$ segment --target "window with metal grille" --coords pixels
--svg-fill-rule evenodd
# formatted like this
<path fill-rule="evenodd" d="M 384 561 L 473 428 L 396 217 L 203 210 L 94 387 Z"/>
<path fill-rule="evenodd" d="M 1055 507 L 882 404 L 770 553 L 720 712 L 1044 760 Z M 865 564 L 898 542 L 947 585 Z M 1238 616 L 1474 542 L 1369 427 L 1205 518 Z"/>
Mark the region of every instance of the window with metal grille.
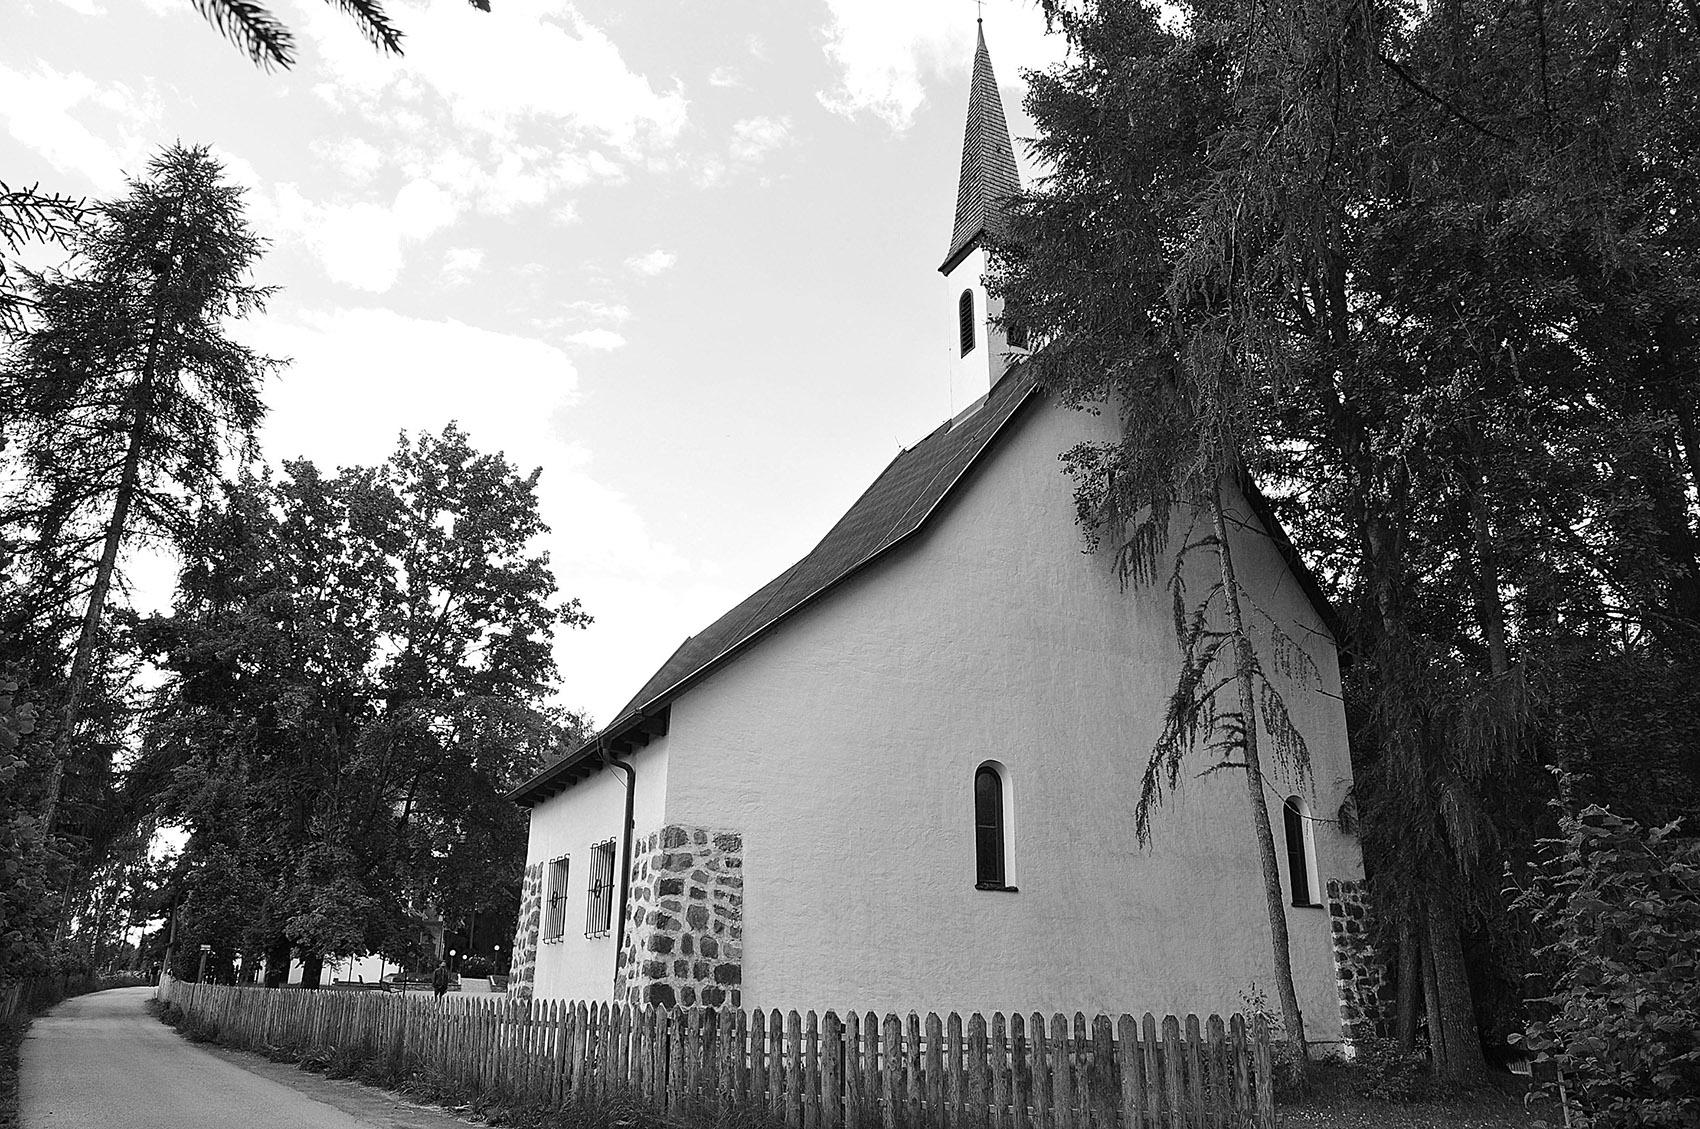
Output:
<path fill-rule="evenodd" d="M 958 308 L 960 353 L 964 357 L 975 348 L 976 338 L 974 303 L 974 296 L 972 290 L 964 290 L 959 297 Z"/>
<path fill-rule="evenodd" d="M 610 930 L 612 914 L 615 840 L 610 839 L 592 846 L 590 880 L 585 933 L 587 937 L 606 936 Z"/>
<path fill-rule="evenodd" d="M 974 784 L 974 798 L 976 829 L 976 887 L 980 889 L 1006 889 L 1006 882 L 1003 803 L 1003 783 L 995 767 L 983 764 L 976 772 Z"/>
<path fill-rule="evenodd" d="M 1303 799 L 1295 795 L 1287 798 L 1283 805 L 1283 817 L 1290 882 L 1291 902 L 1294 906 L 1308 907 L 1320 904 L 1315 898 L 1314 851 L 1310 821 Z"/>
<path fill-rule="evenodd" d="M 542 936 L 544 940 L 555 940 L 560 938 L 564 932 L 570 858 L 564 856 L 550 862 L 547 869 L 547 880 L 545 888 L 545 903 L 544 926 Z"/>

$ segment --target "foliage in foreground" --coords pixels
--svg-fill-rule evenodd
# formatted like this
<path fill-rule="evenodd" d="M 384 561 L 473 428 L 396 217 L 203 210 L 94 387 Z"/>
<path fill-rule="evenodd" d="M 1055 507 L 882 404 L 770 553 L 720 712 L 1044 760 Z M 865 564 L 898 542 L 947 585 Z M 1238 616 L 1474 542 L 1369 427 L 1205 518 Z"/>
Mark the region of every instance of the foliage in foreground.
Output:
<path fill-rule="evenodd" d="M 1676 822 L 1650 830 L 1596 805 L 1561 820 L 1563 839 L 1545 841 L 1542 863 L 1517 904 L 1533 914 L 1536 926 L 1557 939 L 1536 954 L 1550 964 L 1552 992 L 1539 1002 L 1552 1008 L 1549 1018 L 1531 1024 L 1526 1041 L 1539 1060 L 1555 1063 L 1561 1076 L 1545 1085 L 1554 1098 L 1562 1080 L 1575 1129 L 1615 1126 L 1675 1127 L 1700 1125 L 1700 881 L 1700 840 L 1679 836 Z"/>
<path fill-rule="evenodd" d="M 1140 521 L 1109 546 L 1121 562 L 1150 555 L 1139 536 L 1189 500 L 1184 490 L 1127 490 L 1215 463 L 1197 452 L 1226 449 L 1275 494 L 1274 505 L 1338 610 L 1355 778 L 1351 805 L 1376 903 L 1398 955 L 1396 1030 L 1403 1048 L 1415 1046 L 1421 1013 L 1436 1074 L 1460 1082 L 1483 1076 L 1479 1031 L 1498 1037 L 1518 1023 L 1522 964 L 1538 938 L 1509 928 L 1498 880 L 1550 826 L 1548 764 L 1587 771 L 1591 796 L 1661 823 L 1700 796 L 1691 722 L 1700 706 L 1700 419 L 1695 137 L 1700 42 L 1695 10 L 1625 0 L 1313 4 L 1305 0 L 1041 0 L 1072 48 L 1067 64 L 1030 76 L 1028 105 L 1048 177 L 1016 201 L 1006 237 L 992 246 L 992 280 L 1008 328 L 1049 343 L 1023 365 L 1060 400 L 1124 416 L 1123 441 L 1068 452 L 1088 524 L 1109 504 Z"/>

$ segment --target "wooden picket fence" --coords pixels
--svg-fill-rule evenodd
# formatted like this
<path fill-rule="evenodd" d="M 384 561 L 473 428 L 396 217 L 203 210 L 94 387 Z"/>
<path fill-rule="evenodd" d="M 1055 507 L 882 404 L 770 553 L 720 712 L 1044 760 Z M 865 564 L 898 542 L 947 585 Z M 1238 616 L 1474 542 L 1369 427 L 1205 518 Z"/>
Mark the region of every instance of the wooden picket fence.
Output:
<path fill-rule="evenodd" d="M 1241 1017 L 1119 1019 L 1032 1015 L 938 1016 L 815 1013 L 674 1009 L 546 1000 L 263 989 L 166 981 L 158 996 L 216 1031 L 218 1041 L 246 1048 L 282 1047 L 382 1059 L 402 1070 L 425 1069 L 473 1092 L 552 1107 L 632 1099 L 674 1120 L 729 1109 L 797 1129 L 1274 1129 L 1269 1029 L 1260 1016 L 1249 1029 Z"/>

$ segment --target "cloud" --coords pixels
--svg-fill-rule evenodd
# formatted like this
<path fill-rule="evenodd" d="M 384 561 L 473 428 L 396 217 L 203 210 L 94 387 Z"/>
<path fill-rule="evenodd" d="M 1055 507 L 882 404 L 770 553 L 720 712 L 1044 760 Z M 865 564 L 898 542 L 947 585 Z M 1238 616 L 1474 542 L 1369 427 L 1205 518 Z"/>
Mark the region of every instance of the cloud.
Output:
<path fill-rule="evenodd" d="M 400 59 L 383 57 L 349 33 L 339 12 L 320 7 L 307 9 L 302 22 L 313 37 L 333 80 L 323 93 L 338 106 L 368 105 L 380 95 L 394 112 L 449 117 L 458 125 L 494 141 L 512 140 L 529 124 L 541 124 L 552 139 L 608 144 L 628 159 L 673 142 L 686 124 L 687 103 L 679 87 L 662 91 L 627 66 L 615 44 L 562 0 L 540 0 L 536 3 L 504 5 L 484 14 L 465 4 L 437 4 L 407 13 L 407 54 Z"/>
<path fill-rule="evenodd" d="M 869 113 L 897 131 L 907 130 L 926 97 L 928 80 L 942 79 L 958 90 L 973 61 L 974 29 L 960 0 L 826 0 L 831 19 L 823 30 L 824 52 L 839 76 L 836 86 L 817 95 L 823 107 L 849 118 Z M 995 6 L 987 19 L 987 38 L 1001 86 L 1015 91 L 1022 68 L 1041 68 L 1063 58 L 1067 44 L 1062 35 L 1048 35 L 1038 5 L 1011 3 Z"/>
<path fill-rule="evenodd" d="M 788 117 L 765 117 L 759 116 L 740 120 L 733 125 L 730 153 L 735 160 L 751 163 L 761 160 L 764 156 L 788 142 L 790 121 Z"/>
<path fill-rule="evenodd" d="M 458 286 L 466 283 L 483 269 L 484 253 L 481 249 L 466 247 L 451 247 L 445 253 L 442 268 L 439 277 L 445 286 Z"/>
<path fill-rule="evenodd" d="M 675 265 L 676 257 L 671 253 L 662 249 L 657 249 L 647 253 L 626 259 L 624 265 L 629 269 L 640 274 L 653 277 L 667 271 Z"/>
<path fill-rule="evenodd" d="M 729 89 L 743 89 L 746 85 L 737 69 L 729 66 L 721 66 L 713 69 L 707 77 L 709 85 L 716 88 Z"/>
<path fill-rule="evenodd" d="M 310 200 L 291 182 L 252 195 L 250 209 L 255 227 L 304 244 L 318 258 L 331 280 L 358 290 L 382 294 L 395 284 L 405 263 L 405 250 L 453 224 L 462 206 L 449 192 L 433 181 L 415 178 L 402 187 L 387 206 L 373 202 L 325 203 Z"/>
<path fill-rule="evenodd" d="M 161 110 L 151 92 L 116 83 L 102 84 L 78 72 L 61 72 L 39 61 L 32 72 L 19 71 L 0 63 L 0 116 L 13 138 L 62 171 L 82 174 L 100 195 L 116 195 L 124 190 L 125 174 L 140 175 L 153 148 L 150 135 Z M 84 117 L 106 117 L 100 135 L 83 123 Z"/>
<path fill-rule="evenodd" d="M 567 304 L 566 310 L 575 315 L 596 321 L 617 324 L 629 320 L 632 315 L 631 310 L 624 305 L 607 303 L 590 300 L 577 300 Z"/>
<path fill-rule="evenodd" d="M 591 350 L 608 351 L 623 347 L 627 340 L 619 333 L 603 328 L 596 328 L 571 334 L 565 339 L 569 342 Z"/>
<path fill-rule="evenodd" d="M 360 186 L 370 182 L 383 167 L 385 157 L 380 149 L 363 138 L 348 136 L 329 141 L 316 140 L 312 144 L 313 152 L 333 167 L 344 180 Z"/>
<path fill-rule="evenodd" d="M 291 364 L 266 394 L 272 410 L 264 429 L 265 450 L 276 459 L 306 455 L 325 465 L 374 463 L 388 455 L 398 431 L 438 430 L 457 418 L 483 450 L 514 448 L 516 458 L 538 459 L 550 445 L 547 420 L 577 401 L 578 373 L 562 349 L 532 338 L 484 329 L 455 320 L 421 319 L 378 308 L 354 307 L 259 318 L 241 324 L 244 342 L 269 355 L 290 357 Z M 371 426 L 379 418 L 387 422 L 383 430 Z"/>

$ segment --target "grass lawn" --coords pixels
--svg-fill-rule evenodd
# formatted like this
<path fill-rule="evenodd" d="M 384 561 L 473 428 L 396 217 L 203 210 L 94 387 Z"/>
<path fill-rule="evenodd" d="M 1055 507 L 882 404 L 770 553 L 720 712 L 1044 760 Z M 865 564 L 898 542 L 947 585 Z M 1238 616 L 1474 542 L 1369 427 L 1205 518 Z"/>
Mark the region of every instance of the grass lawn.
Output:
<path fill-rule="evenodd" d="M 1528 1129 L 1542 1109 L 1542 1103 L 1532 1102 L 1527 1109 L 1523 1100 L 1528 1091 L 1527 1079 L 1509 1075 L 1496 1075 L 1483 1087 L 1407 1102 L 1390 1102 L 1367 1097 L 1353 1085 L 1348 1071 L 1323 1066 L 1315 1071 L 1312 1092 L 1303 1098 L 1289 1098 L 1277 1103 L 1278 1122 L 1282 1129 Z"/>

